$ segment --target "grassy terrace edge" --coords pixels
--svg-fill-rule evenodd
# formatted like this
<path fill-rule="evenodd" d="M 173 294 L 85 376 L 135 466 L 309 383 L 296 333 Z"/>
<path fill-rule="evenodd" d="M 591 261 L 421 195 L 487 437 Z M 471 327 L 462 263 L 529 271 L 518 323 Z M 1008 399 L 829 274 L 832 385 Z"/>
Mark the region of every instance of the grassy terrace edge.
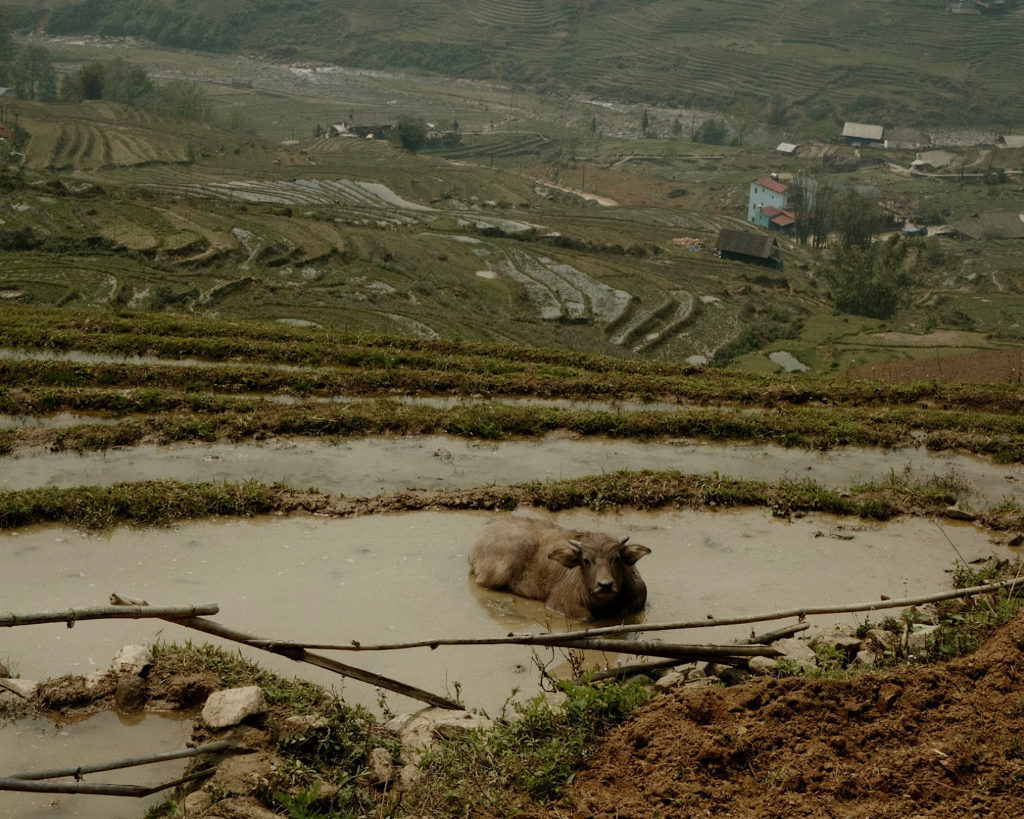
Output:
<path fill-rule="evenodd" d="M 616 412 L 536 406 L 513 406 L 486 401 L 439 409 L 385 398 L 339 404 L 316 402 L 287 405 L 256 399 L 219 399 L 206 395 L 180 395 L 174 401 L 163 395 L 154 409 L 177 407 L 177 411 L 125 418 L 113 424 L 86 423 L 50 429 L 34 426 L 0 431 L 0 455 L 15 455 L 44 446 L 51 451 L 87 452 L 150 443 L 241 441 L 294 436 L 328 439 L 380 435 L 445 435 L 492 441 L 539 437 L 556 432 L 640 441 L 697 439 L 721 442 L 748 442 L 823 450 L 844 446 L 896 448 L 923 445 L 933 451 L 959 450 L 989 457 L 1001 463 L 1024 462 L 1024 415 L 934 411 L 930 410 L 826 407 L 789 407 L 756 413 L 735 408 L 682 408 L 671 411 Z M 22 414 L 27 404 L 14 395 L 10 404 L 0 397 L 0 405 Z M 125 394 L 110 396 L 124 411 Z M 68 404 L 64 408 L 83 409 L 82 403 Z"/>
<path fill-rule="evenodd" d="M 682 363 L 654 363 L 546 349 L 387 337 L 362 337 L 321 329 L 148 313 L 115 314 L 8 305 L 0 306 L 0 348 L 57 354 L 76 351 L 113 357 L 146 356 L 168 359 L 168 364 L 105 363 L 25 360 L 0 357 L 0 383 L 36 386 L 131 385 L 237 392 L 282 392 L 298 396 L 347 394 L 373 397 L 395 393 L 654 400 L 701 404 L 735 403 L 762 406 L 810 404 L 843 405 L 932 403 L 943 406 L 1011 412 L 1024 410 L 1024 399 L 1016 385 L 946 385 L 933 381 L 900 384 L 798 376 L 757 376 L 698 368 Z M 218 367 L 172 365 L 185 357 L 220 363 Z"/>
<path fill-rule="evenodd" d="M 0 493 L 0 530 L 53 522 L 97 531 L 119 525 L 157 526 L 210 517 L 302 513 L 341 517 L 400 511 L 445 510 L 513 510 L 519 507 L 539 507 L 554 511 L 581 507 L 601 511 L 625 508 L 645 510 L 668 508 L 689 509 L 768 508 L 778 517 L 818 512 L 885 521 L 903 515 L 942 517 L 960 498 L 961 490 L 948 481 L 907 482 L 894 475 L 884 483 L 862 484 L 839 492 L 810 481 L 780 481 L 772 483 L 666 471 L 621 471 L 609 474 L 569 480 L 534 482 L 466 490 L 411 490 L 368 498 L 349 498 L 250 480 L 236 483 L 157 481 L 127 482 L 104 487 L 42 488 Z M 1024 529 L 1024 508 L 1009 500 L 977 513 L 978 521 L 998 531 Z"/>

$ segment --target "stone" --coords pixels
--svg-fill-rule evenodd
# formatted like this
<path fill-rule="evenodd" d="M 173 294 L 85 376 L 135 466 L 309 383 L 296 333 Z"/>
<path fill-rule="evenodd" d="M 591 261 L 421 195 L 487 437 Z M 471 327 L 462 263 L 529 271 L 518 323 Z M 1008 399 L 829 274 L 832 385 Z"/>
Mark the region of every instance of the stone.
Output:
<path fill-rule="evenodd" d="M 132 644 L 124 646 L 119 650 L 112 663 L 113 669 L 117 674 L 132 674 L 138 676 L 146 676 L 153 663 L 152 650 L 146 646 Z"/>
<path fill-rule="evenodd" d="M 115 693 L 115 703 L 118 710 L 123 714 L 134 713 L 144 709 L 148 701 L 148 684 L 146 680 L 138 676 L 124 674 L 119 676 Z"/>
<path fill-rule="evenodd" d="M 407 761 L 417 761 L 424 751 L 430 748 L 438 738 L 450 737 L 460 732 L 476 730 L 490 730 L 493 726 L 493 721 L 485 717 L 467 712 L 431 707 L 412 714 L 398 715 L 386 724 L 387 728 L 397 734 L 404 750 Z"/>
<path fill-rule="evenodd" d="M 909 653 L 913 654 L 927 651 L 931 636 L 939 627 L 935 625 L 913 625 L 907 635 L 907 649 Z"/>
<path fill-rule="evenodd" d="M 371 780 L 376 784 L 381 786 L 385 786 L 391 782 L 394 777 L 394 763 L 391 753 L 386 749 L 382 747 L 378 747 L 371 750 L 368 757 L 368 769 Z"/>
<path fill-rule="evenodd" d="M 237 725 L 250 716 L 262 713 L 267 709 L 262 689 L 258 686 L 247 686 L 239 688 L 222 690 L 210 695 L 202 711 L 202 720 L 209 728 L 219 729 Z"/>
<path fill-rule="evenodd" d="M 813 647 L 821 647 L 837 651 L 849 660 L 853 658 L 861 648 L 862 640 L 839 630 L 834 630 L 817 636 L 810 642 Z"/>
<path fill-rule="evenodd" d="M 398 772 L 398 776 L 396 784 L 397 789 L 401 792 L 407 792 L 417 785 L 423 777 L 423 773 L 417 765 L 413 764 L 408 764 L 401 767 Z"/>
<path fill-rule="evenodd" d="M 816 657 L 814 651 L 807 642 L 798 638 L 786 638 L 774 642 L 771 647 L 783 653 L 781 657 L 777 658 L 777 661 L 786 661 L 799 667 L 802 671 L 806 672 L 816 668 Z"/>
<path fill-rule="evenodd" d="M 188 794 L 184 799 L 182 804 L 185 817 L 197 816 L 201 814 L 212 805 L 213 801 L 211 794 L 205 791 L 199 790 Z"/>
<path fill-rule="evenodd" d="M 2 687 L 13 692 L 20 697 L 27 699 L 31 698 L 35 694 L 39 684 L 37 681 L 18 678 L 5 678 Z"/>
<path fill-rule="evenodd" d="M 775 672 L 778 666 L 777 660 L 768 657 L 754 656 L 749 659 L 747 663 L 747 667 L 751 674 L 758 676 L 767 676 Z"/>
<path fill-rule="evenodd" d="M 858 667 L 870 667 L 875 665 L 877 661 L 877 654 L 873 651 L 869 649 L 861 649 L 856 655 L 851 664 Z"/>
<path fill-rule="evenodd" d="M 664 692 L 676 687 L 686 685 L 688 678 L 686 672 L 674 669 L 662 675 L 655 683 L 654 686 L 656 690 Z"/>
<path fill-rule="evenodd" d="M 901 636 L 885 629 L 870 629 L 866 636 L 869 641 L 881 651 L 894 651 L 900 646 Z"/>
<path fill-rule="evenodd" d="M 307 736 L 311 731 L 328 725 L 328 721 L 323 716 L 307 715 L 294 715 L 285 719 L 281 724 L 279 730 L 279 738 L 286 740 L 294 739 Z"/>

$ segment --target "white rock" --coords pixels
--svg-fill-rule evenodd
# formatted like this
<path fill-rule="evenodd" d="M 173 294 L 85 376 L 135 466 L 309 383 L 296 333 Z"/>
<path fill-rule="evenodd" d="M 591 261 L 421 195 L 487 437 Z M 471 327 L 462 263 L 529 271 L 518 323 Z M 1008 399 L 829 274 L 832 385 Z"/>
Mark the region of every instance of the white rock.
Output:
<path fill-rule="evenodd" d="M 5 688 L 26 699 L 30 698 L 34 695 L 38 685 L 37 681 L 18 678 L 4 678 L 0 687 Z"/>
<path fill-rule="evenodd" d="M 816 667 L 816 655 L 807 642 L 796 638 L 787 638 L 773 643 L 772 647 L 784 655 L 777 660 L 784 660 L 799 666 L 804 672 Z"/>
<path fill-rule="evenodd" d="M 688 679 L 687 672 L 676 670 L 671 670 L 660 677 L 654 684 L 655 689 L 663 692 L 679 686 L 685 685 Z"/>
<path fill-rule="evenodd" d="M 223 690 L 211 694 L 202 710 L 202 720 L 209 728 L 218 729 L 232 726 L 238 724 L 248 717 L 266 711 L 266 705 L 262 689 L 258 686 L 249 686 L 240 688 Z"/>
<path fill-rule="evenodd" d="M 398 735 L 408 761 L 416 760 L 439 738 L 451 737 L 457 733 L 474 730 L 490 730 L 493 726 L 492 720 L 472 713 L 431 707 L 412 714 L 399 715 L 388 722 L 386 727 Z"/>
<path fill-rule="evenodd" d="M 391 753 L 386 749 L 382 747 L 371 749 L 368 759 L 368 765 L 370 777 L 376 784 L 383 785 L 387 785 L 394 777 L 394 763 Z"/>
<path fill-rule="evenodd" d="M 927 650 L 929 641 L 932 635 L 939 627 L 935 625 L 914 625 L 911 629 L 907 636 L 907 646 L 908 652 L 913 653 L 921 652 Z"/>
<path fill-rule="evenodd" d="M 152 652 L 149 647 L 135 644 L 123 646 L 113 660 L 113 670 L 119 674 L 131 674 L 137 676 L 141 675 L 145 670 L 153 664 Z"/>
<path fill-rule="evenodd" d="M 749 658 L 747 665 L 749 671 L 756 676 L 766 676 L 772 674 L 777 668 L 778 664 L 776 660 L 770 657 L 754 656 Z"/>

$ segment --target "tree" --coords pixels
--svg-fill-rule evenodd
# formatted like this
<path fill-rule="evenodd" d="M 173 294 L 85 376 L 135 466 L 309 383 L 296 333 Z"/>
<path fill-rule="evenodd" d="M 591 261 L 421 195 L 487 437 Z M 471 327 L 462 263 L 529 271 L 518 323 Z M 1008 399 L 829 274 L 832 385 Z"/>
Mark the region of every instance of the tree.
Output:
<path fill-rule="evenodd" d="M 645 109 L 643 112 L 641 122 L 641 129 L 643 136 L 647 137 L 649 135 L 650 125 L 650 120 L 648 111 Z"/>
<path fill-rule="evenodd" d="M 39 100 L 46 102 L 56 101 L 57 95 L 57 84 L 56 75 L 48 52 L 44 47 L 37 45 L 27 45 L 19 50 L 11 66 L 10 77 L 19 98 Z"/>
<path fill-rule="evenodd" d="M 882 319 L 888 318 L 895 314 L 905 301 L 910 280 L 908 272 L 908 243 L 897 234 L 886 241 L 872 243 L 865 247 L 845 246 L 840 243 L 833 244 L 833 259 L 823 271 L 823 276 L 830 287 L 832 300 L 837 309 L 848 313 Z"/>
<path fill-rule="evenodd" d="M 398 120 L 394 133 L 398 143 L 403 148 L 411 153 L 415 153 L 426 144 L 427 136 L 427 123 L 422 117 L 402 116 Z"/>
<path fill-rule="evenodd" d="M 724 121 L 720 119 L 712 119 L 705 120 L 693 135 L 692 141 L 705 144 L 720 145 L 725 143 L 728 135 L 728 130 Z"/>
<path fill-rule="evenodd" d="M 836 199 L 832 211 L 830 222 L 838 241 L 845 247 L 866 247 L 871 244 L 874 235 L 882 229 L 884 221 L 883 213 L 875 204 L 851 189 Z"/>

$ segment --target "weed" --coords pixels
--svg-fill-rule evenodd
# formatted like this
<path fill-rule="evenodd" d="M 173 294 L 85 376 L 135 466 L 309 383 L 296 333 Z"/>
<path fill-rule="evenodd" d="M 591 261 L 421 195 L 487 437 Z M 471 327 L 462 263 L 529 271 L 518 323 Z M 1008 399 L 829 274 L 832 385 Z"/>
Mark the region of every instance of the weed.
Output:
<path fill-rule="evenodd" d="M 471 733 L 447 740 L 426 755 L 420 764 L 427 774 L 412 796 L 415 808 L 435 816 L 461 816 L 475 806 L 485 806 L 499 814 L 513 808 L 508 800 L 545 801 L 556 797 L 588 754 L 594 739 L 622 720 L 650 696 L 649 691 L 637 683 L 618 683 L 599 686 L 562 683 L 560 687 L 567 697 L 561 708 L 552 707 L 541 694 L 526 703 L 513 704 L 514 716 L 499 720 L 494 730 L 486 733 Z"/>

